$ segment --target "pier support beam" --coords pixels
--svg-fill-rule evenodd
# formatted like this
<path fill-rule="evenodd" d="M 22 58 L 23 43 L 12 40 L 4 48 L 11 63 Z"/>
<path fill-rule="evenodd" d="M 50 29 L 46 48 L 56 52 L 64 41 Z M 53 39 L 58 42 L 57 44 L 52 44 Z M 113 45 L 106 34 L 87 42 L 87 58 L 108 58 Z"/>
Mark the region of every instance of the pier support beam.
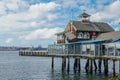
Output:
<path fill-rule="evenodd" d="M 75 74 L 77 70 L 79 73 L 81 69 L 80 60 L 79 58 L 75 58 L 74 63 L 74 70 Z"/>
<path fill-rule="evenodd" d="M 77 68 L 77 59 L 75 57 L 74 62 L 74 71 L 76 74 Z"/>
<path fill-rule="evenodd" d="M 67 72 L 71 71 L 70 70 L 70 60 L 68 56 L 68 61 L 67 68 Z"/>
<path fill-rule="evenodd" d="M 108 74 L 108 59 L 104 59 L 104 72 L 107 76 Z"/>
<path fill-rule="evenodd" d="M 85 66 L 86 73 L 88 73 L 89 67 L 89 60 L 88 58 Z"/>
<path fill-rule="evenodd" d="M 54 57 L 52 57 L 52 65 L 51 66 L 53 70 L 54 67 Z"/>
<path fill-rule="evenodd" d="M 89 69 L 91 75 L 93 72 L 93 60 L 91 58 L 90 63 L 90 71 Z"/>
<path fill-rule="evenodd" d="M 66 58 L 64 57 L 62 57 L 62 70 L 63 72 L 66 68 Z"/>
<path fill-rule="evenodd" d="M 94 62 L 95 72 L 97 71 L 97 65 L 95 59 L 92 61 Z"/>
<path fill-rule="evenodd" d="M 100 59 L 98 59 L 98 70 L 100 74 L 101 72 L 101 68 L 102 60 Z"/>
<path fill-rule="evenodd" d="M 115 60 L 113 60 L 112 69 L 112 76 L 115 77 Z"/>
<path fill-rule="evenodd" d="M 79 73 L 81 70 L 81 66 L 80 59 L 78 59 L 78 69 Z"/>

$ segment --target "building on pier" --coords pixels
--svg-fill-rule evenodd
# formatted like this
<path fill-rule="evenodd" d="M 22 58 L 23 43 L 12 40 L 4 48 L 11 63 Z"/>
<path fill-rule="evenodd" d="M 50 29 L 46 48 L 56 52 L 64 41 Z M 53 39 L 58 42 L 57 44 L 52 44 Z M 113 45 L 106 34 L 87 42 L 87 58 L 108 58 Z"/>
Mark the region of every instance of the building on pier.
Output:
<path fill-rule="evenodd" d="M 109 24 L 102 22 L 94 22 L 90 21 L 90 15 L 84 12 L 80 16 L 79 14 L 80 21 L 74 21 L 70 20 L 67 25 L 64 31 L 56 34 L 57 36 L 56 44 L 50 45 L 48 47 L 48 53 L 51 54 L 78 54 L 88 56 L 92 55 L 93 56 L 104 56 L 102 55 L 113 56 L 120 55 L 120 45 L 117 43 L 120 43 L 120 31 L 115 31 Z"/>
<path fill-rule="evenodd" d="M 92 40 L 94 39 L 102 33 L 104 33 L 114 31 L 114 30 L 109 24 L 102 22 L 91 22 L 89 18 L 90 16 L 89 14 L 85 13 L 84 13 L 79 16 L 80 20 L 81 21 L 72 21 L 72 20 L 68 22 L 68 23 L 64 31 L 56 34 L 57 36 L 57 43 L 66 43 L 75 42 L 88 40 Z"/>

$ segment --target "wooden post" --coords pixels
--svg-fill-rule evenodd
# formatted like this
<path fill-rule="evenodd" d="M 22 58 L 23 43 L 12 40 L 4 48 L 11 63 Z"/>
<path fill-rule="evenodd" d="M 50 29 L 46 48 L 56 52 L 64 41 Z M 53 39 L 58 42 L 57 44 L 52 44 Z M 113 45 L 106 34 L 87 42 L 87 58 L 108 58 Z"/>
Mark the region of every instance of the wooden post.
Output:
<path fill-rule="evenodd" d="M 115 60 L 113 60 L 112 69 L 112 76 L 115 77 Z"/>
<path fill-rule="evenodd" d="M 67 71 L 68 73 L 70 70 L 70 60 L 68 56 L 68 60 Z"/>
<path fill-rule="evenodd" d="M 81 71 L 81 60 L 79 58 L 79 71 Z"/>
<path fill-rule="evenodd" d="M 66 57 L 64 57 L 64 69 L 66 69 Z"/>
<path fill-rule="evenodd" d="M 64 69 L 64 58 L 62 56 L 62 72 Z"/>
<path fill-rule="evenodd" d="M 54 67 L 54 57 L 52 57 L 52 70 Z"/>
<path fill-rule="evenodd" d="M 100 59 L 98 59 L 98 70 L 100 74 L 101 72 L 101 68 L 102 60 Z"/>
<path fill-rule="evenodd" d="M 81 70 L 80 58 L 79 60 L 78 58 L 78 72 L 82 71 Z"/>
<path fill-rule="evenodd" d="M 92 66 L 93 62 L 92 64 L 92 58 L 90 61 L 90 74 L 94 73 L 93 72 L 93 64 Z"/>
<path fill-rule="evenodd" d="M 87 73 L 89 69 L 89 60 L 88 58 L 85 66 L 85 69 Z"/>
<path fill-rule="evenodd" d="M 66 58 L 64 57 L 62 57 L 62 71 L 64 71 L 66 67 Z"/>
<path fill-rule="evenodd" d="M 77 59 L 75 57 L 74 62 L 74 71 L 76 74 L 77 66 Z"/>
<path fill-rule="evenodd" d="M 104 59 L 104 72 L 107 76 L 108 74 L 108 60 L 106 59 Z"/>
<path fill-rule="evenodd" d="M 97 70 L 97 65 L 95 59 L 92 61 L 94 61 L 95 73 Z"/>

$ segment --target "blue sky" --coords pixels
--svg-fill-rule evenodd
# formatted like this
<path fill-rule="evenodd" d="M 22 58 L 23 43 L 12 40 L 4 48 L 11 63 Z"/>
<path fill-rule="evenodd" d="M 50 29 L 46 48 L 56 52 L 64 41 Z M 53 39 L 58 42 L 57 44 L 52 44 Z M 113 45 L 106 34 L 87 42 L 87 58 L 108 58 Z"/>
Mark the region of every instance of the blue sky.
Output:
<path fill-rule="evenodd" d="M 77 16 L 83 12 L 83 10 L 87 10 L 85 11 L 91 15 L 91 16 L 90 20 L 98 22 L 98 21 L 102 22 L 106 22 L 110 24 L 115 30 L 119 30 L 120 28 L 120 24 L 118 24 L 120 21 L 120 0 L 0 0 L 0 46 L 35 46 L 42 45 L 43 47 L 47 47 L 48 44 L 50 44 L 54 43 L 56 38 L 54 34 L 59 32 L 63 31 L 66 26 L 68 22 L 71 18 L 71 9 L 73 9 L 73 20 L 79 20 Z"/>

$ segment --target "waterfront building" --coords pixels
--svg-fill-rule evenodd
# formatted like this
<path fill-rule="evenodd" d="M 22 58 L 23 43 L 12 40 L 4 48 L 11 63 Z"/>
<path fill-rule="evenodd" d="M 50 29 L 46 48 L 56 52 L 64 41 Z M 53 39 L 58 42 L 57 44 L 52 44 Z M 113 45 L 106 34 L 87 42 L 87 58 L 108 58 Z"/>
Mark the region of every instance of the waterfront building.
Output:
<path fill-rule="evenodd" d="M 56 44 L 48 46 L 48 53 L 51 54 L 78 54 L 87 56 L 91 55 L 96 56 L 108 55 L 108 56 L 112 55 L 111 56 L 119 55 L 120 51 L 120 47 L 118 43 L 120 43 L 120 31 L 116 31 L 108 24 L 104 22 L 94 22 L 90 21 L 90 15 L 85 12 L 78 16 L 80 20 L 78 21 L 76 21 L 70 20 L 67 25 L 64 31 L 59 33 L 56 33 L 57 38 L 56 43 Z"/>
<path fill-rule="evenodd" d="M 66 43 L 75 42 L 82 41 L 93 40 L 102 33 L 104 33 L 114 31 L 114 30 L 109 24 L 102 22 L 91 22 L 89 18 L 90 16 L 90 15 L 86 13 L 82 13 L 84 14 L 79 15 L 80 21 L 72 21 L 72 20 L 68 22 L 68 23 L 64 31 L 56 34 L 57 36 L 57 43 Z"/>

